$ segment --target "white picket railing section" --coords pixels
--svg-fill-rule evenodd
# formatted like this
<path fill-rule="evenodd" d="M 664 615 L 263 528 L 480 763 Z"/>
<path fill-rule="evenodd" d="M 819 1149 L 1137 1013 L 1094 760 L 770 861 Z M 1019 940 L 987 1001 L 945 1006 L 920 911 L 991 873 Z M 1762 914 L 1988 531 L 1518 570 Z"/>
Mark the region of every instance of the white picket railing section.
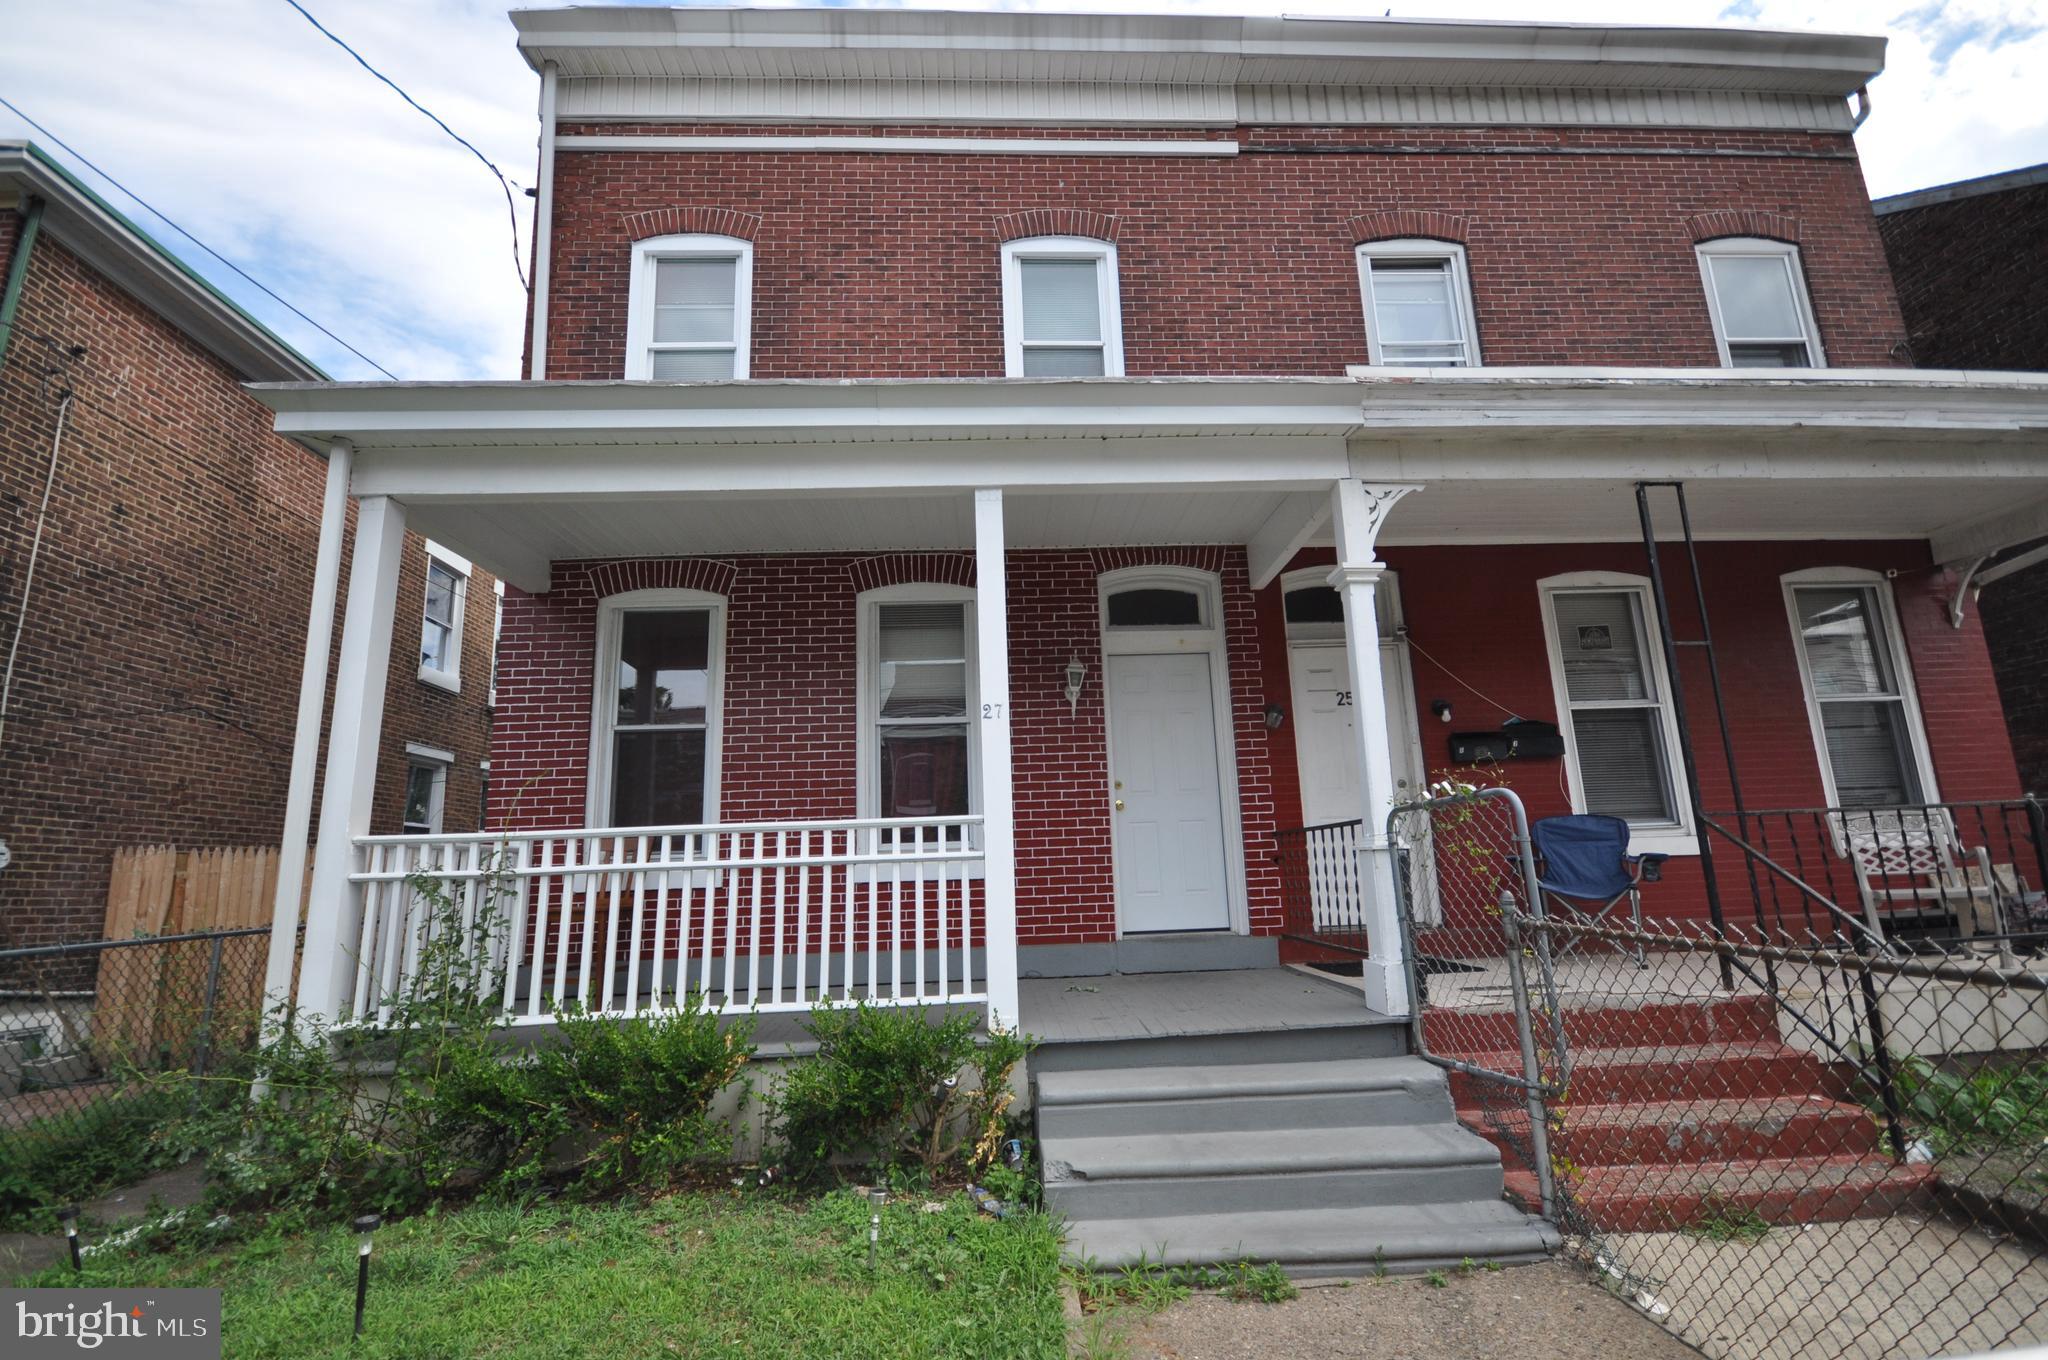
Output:
<path fill-rule="evenodd" d="M 435 959 L 498 1000 L 513 1023 L 541 1023 L 571 1004 L 590 1012 L 628 1013 L 679 1006 L 693 992 L 714 1008 L 801 1011 L 823 1001 L 908 1005 L 985 1002 L 986 978 L 978 976 L 983 938 L 980 817 L 949 817 L 358 838 L 353 886 L 361 917 L 350 1016 L 356 1023 L 390 1023 L 395 1007 Z"/>

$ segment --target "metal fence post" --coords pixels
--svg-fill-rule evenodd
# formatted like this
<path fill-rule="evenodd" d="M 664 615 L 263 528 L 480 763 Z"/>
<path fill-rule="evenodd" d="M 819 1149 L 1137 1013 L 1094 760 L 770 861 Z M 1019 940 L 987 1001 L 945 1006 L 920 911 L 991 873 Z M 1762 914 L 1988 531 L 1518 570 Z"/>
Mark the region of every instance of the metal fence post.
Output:
<path fill-rule="evenodd" d="M 200 1099 L 201 1086 L 206 1075 L 211 1053 L 215 1015 L 217 1004 L 224 939 L 223 935 L 215 934 L 211 941 L 201 1020 L 195 1044 L 191 1106 L 196 1109 Z"/>

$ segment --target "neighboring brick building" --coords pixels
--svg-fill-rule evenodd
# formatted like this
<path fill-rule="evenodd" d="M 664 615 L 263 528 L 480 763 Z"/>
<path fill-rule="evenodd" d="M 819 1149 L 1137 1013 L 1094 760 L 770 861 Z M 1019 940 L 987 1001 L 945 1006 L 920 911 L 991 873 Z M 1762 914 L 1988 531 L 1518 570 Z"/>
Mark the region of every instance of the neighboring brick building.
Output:
<path fill-rule="evenodd" d="M 12 856 L 0 879 L 0 946 L 100 938 L 113 849 L 163 843 L 186 848 L 277 844 L 292 740 L 324 476 L 318 457 L 270 431 L 268 412 L 241 389 L 245 380 L 320 379 L 318 371 L 32 147 L 0 144 L 0 277 L 8 280 L 0 354 L 0 656 L 20 637 L 0 742 L 0 834 Z M 377 818 L 384 830 L 400 829 L 409 744 L 449 757 L 441 795 L 447 829 L 474 828 L 480 815 L 493 639 L 493 578 L 477 572 L 468 583 L 459 693 L 419 680 L 420 660 L 402 647 L 394 661 Z M 417 537 L 404 551 L 401 616 L 410 636 L 420 636 L 429 557 Z M 43 515 L 61 405 L 71 396 Z M 28 563 L 41 520 L 32 589 Z"/>
<path fill-rule="evenodd" d="M 1889 197 L 1872 204 L 1896 283 L 1914 360 L 1925 367 L 2048 371 L 2048 164 Z M 1992 575 L 1977 598 L 2022 779 L 2031 792 L 2048 796 L 2048 565 L 2038 565 L 2048 543 L 2024 543 L 1979 567 L 1978 578 Z"/>

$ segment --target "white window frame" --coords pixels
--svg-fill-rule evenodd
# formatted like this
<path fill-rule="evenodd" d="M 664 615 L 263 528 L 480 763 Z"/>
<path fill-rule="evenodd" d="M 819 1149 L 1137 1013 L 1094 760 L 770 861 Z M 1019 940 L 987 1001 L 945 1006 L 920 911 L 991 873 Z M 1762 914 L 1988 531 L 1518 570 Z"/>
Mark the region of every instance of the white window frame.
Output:
<path fill-rule="evenodd" d="M 1482 360 L 1465 247 L 1460 244 L 1424 238 L 1413 238 L 1360 243 L 1355 250 L 1370 362 L 1376 366 L 1419 367 L 1480 367 Z M 1459 363 L 1408 364 L 1388 360 L 1383 350 L 1372 279 L 1372 262 L 1377 259 L 1445 259 L 1450 262 L 1453 319 L 1461 328 L 1460 340 L 1467 356 Z"/>
<path fill-rule="evenodd" d="M 1022 261 L 1032 259 L 1096 261 L 1101 321 L 1104 377 L 1125 376 L 1121 321 L 1119 263 L 1115 244 L 1094 238 L 1063 236 L 1045 236 L 1006 241 L 1001 248 L 1001 260 L 1006 376 L 1023 378 L 1022 297 Z M 1073 347 L 1069 344 L 1050 347 Z"/>
<path fill-rule="evenodd" d="M 857 595 L 857 816 L 862 819 L 881 818 L 879 781 L 880 747 L 879 733 L 881 705 L 878 680 L 880 607 L 885 604 L 964 602 L 966 711 L 963 717 L 968 737 L 968 815 L 981 815 L 980 723 L 974 718 L 979 701 L 977 595 L 975 588 L 939 583 L 906 583 L 868 590 Z"/>
<path fill-rule="evenodd" d="M 502 578 L 494 579 L 494 606 L 491 660 L 487 698 L 487 704 L 494 709 L 498 704 L 498 684 L 506 585 Z"/>
<path fill-rule="evenodd" d="M 453 693 L 460 693 L 461 671 L 466 605 L 474 565 L 469 559 L 431 540 L 426 540 L 424 546 L 428 558 L 427 581 L 422 591 L 422 629 L 424 633 L 426 596 L 430 588 L 433 567 L 438 563 L 456 577 L 451 614 L 449 645 L 447 651 L 448 665 L 444 668 L 431 667 L 422 656 L 418 668 L 418 680 Z"/>
<path fill-rule="evenodd" d="M 644 239 L 633 244 L 629 274 L 628 317 L 624 377 L 630 380 L 652 380 L 653 318 L 657 264 L 665 260 L 699 258 L 736 259 L 734 287 L 734 381 L 750 377 L 751 303 L 754 244 L 741 238 L 703 234 L 685 234 Z M 671 348 L 721 349 L 725 346 L 705 342 L 675 343 Z"/>
<path fill-rule="evenodd" d="M 1717 239 L 1697 244 L 1696 256 L 1722 368 L 1734 368 L 1727 334 L 1712 273 L 1712 261 L 1723 257 L 1768 257 L 1783 261 L 1792 284 L 1795 306 L 1804 333 L 1800 336 L 1771 338 L 1745 337 L 1735 340 L 1740 344 L 1805 344 L 1810 362 L 1808 368 L 1826 368 L 1827 363 L 1811 301 L 1798 246 L 1765 238 L 1738 237 Z"/>
<path fill-rule="evenodd" d="M 1633 593 L 1637 599 L 1643 631 L 1641 644 L 1647 656 L 1648 671 L 1658 695 L 1667 781 L 1675 819 L 1667 823 L 1631 823 L 1630 852 L 1690 856 L 1699 854 L 1697 830 L 1693 823 L 1671 683 L 1660 642 L 1661 628 L 1650 581 L 1644 576 L 1601 571 L 1583 571 L 1550 576 L 1537 581 L 1544 640 L 1551 675 L 1557 723 L 1566 745 L 1565 772 L 1572 812 L 1583 816 L 1587 811 L 1569 695 L 1558 637 L 1554 598 L 1565 593 Z"/>
<path fill-rule="evenodd" d="M 1861 568 L 1827 567 L 1788 572 L 1779 578 L 1816 756 L 1828 807 L 1841 807 L 1827 744 L 1821 703 L 1814 683 L 1795 595 L 1800 588 L 1863 589 L 1875 599 L 1878 619 L 1886 634 L 1887 653 L 1899 691 L 1910 752 L 1925 804 L 1941 801 L 1914 678 L 1890 580 L 1881 572 Z"/>
<path fill-rule="evenodd" d="M 409 800 L 413 771 L 420 769 L 431 771 L 433 777 L 425 832 L 410 831 L 411 823 L 402 823 L 406 835 L 442 835 L 444 830 L 446 797 L 448 777 L 456 758 L 451 752 L 414 743 L 407 743 L 406 783 L 401 808 L 401 819 L 405 811 L 404 802 Z"/>
<path fill-rule="evenodd" d="M 603 598 L 598 604 L 594 645 L 595 665 L 586 799 L 587 825 L 593 828 L 611 827 L 613 725 L 618 701 L 616 681 L 623 620 L 626 613 L 696 610 L 708 611 L 706 716 L 703 825 L 717 825 L 720 804 L 727 597 L 715 593 L 682 589 L 648 589 L 620 593 Z"/>

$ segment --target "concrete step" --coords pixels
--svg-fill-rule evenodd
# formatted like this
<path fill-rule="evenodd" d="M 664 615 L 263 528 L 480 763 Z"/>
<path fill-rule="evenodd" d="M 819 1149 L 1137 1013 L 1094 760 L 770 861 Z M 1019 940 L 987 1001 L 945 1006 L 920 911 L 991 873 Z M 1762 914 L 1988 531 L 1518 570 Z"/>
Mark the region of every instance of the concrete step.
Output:
<path fill-rule="evenodd" d="M 1571 1052 L 1570 1101 L 1577 1104 L 1616 1104 L 1817 1094 L 1840 1095 L 1839 1085 L 1816 1058 L 1772 1040 L 1737 1040 L 1698 1044 L 1576 1049 Z M 1518 1052 L 1504 1050 L 1491 1052 L 1463 1052 L 1450 1055 L 1491 1070 L 1518 1074 L 1522 1066 Z M 1480 1079 L 1454 1072 L 1451 1081 L 1452 1096 L 1460 1107 L 1491 1103 L 1491 1095 L 1482 1097 Z"/>
<path fill-rule="evenodd" d="M 1898 1165 L 1882 1155 L 1815 1158 L 1759 1159 L 1708 1165 L 1625 1165 L 1582 1169 L 1573 1181 L 1572 1198 L 1594 1227 L 1608 1231 L 1673 1231 L 1699 1227 L 1740 1214 L 1752 1214 L 1775 1226 L 1881 1217 L 1927 1205 L 1937 1177 L 1931 1164 Z M 1534 1205 L 1538 1192 L 1532 1172 L 1518 1170 L 1507 1173 L 1509 1198 L 1525 1205 Z"/>
<path fill-rule="evenodd" d="M 1046 1203 L 1073 1220 L 1164 1216 L 1497 1199 L 1501 1192 L 1501 1163 L 1493 1146 L 1461 1128 L 1447 1113 L 1440 1122 L 1364 1129 L 1294 1129 L 1042 1139 Z"/>
<path fill-rule="evenodd" d="M 1028 1063 L 1032 1074 L 1119 1069 L 1308 1062 L 1368 1059 L 1404 1055 L 1408 1049 L 1406 1022 L 1361 1015 L 1360 1019 L 1337 1024 L 1254 1030 L 1159 1034 L 1045 1042 L 1033 1051 Z"/>
<path fill-rule="evenodd" d="M 1132 1218 L 1071 1224 L 1067 1252 L 1070 1259 L 1105 1269 L 1147 1263 L 1173 1266 L 1232 1262 L 1277 1263 L 1299 1276 L 1415 1272 L 1472 1260 L 1509 1263 L 1541 1259 L 1557 1242 L 1550 1226 L 1497 1199 L 1443 1204 L 1395 1205 Z"/>
<path fill-rule="evenodd" d="M 1441 1120 L 1451 1106 L 1443 1071 L 1419 1059 L 1403 1057 L 1258 1064 L 1232 1064 L 1044 1073 L 1035 1079 L 1035 1095 L 1041 1139 L 1289 1128 L 1363 1128 Z"/>
<path fill-rule="evenodd" d="M 1552 1151 L 1580 1167 L 1733 1162 L 1758 1159 L 1860 1156 L 1880 1152 L 1881 1127 L 1862 1106 L 1814 1095 L 1738 1099 L 1581 1105 L 1574 1103 L 1566 1111 L 1564 1128 L 1551 1134 Z M 1503 1104 L 1458 1110 L 1460 1122 L 1501 1149 L 1506 1166 L 1521 1168 L 1528 1130 L 1527 1108 Z"/>
<path fill-rule="evenodd" d="M 1735 996 L 1692 1002 L 1581 1010 L 1566 1006 L 1565 1031 L 1570 1046 L 1646 1046 L 1662 1044 L 1702 1044 L 1733 1040 L 1779 1040 L 1775 1002 L 1765 996 Z M 1513 1011 L 1476 1012 L 1438 1009 L 1425 1012 L 1424 1035 L 1432 1050 L 1515 1051 L 1519 1045 Z"/>

